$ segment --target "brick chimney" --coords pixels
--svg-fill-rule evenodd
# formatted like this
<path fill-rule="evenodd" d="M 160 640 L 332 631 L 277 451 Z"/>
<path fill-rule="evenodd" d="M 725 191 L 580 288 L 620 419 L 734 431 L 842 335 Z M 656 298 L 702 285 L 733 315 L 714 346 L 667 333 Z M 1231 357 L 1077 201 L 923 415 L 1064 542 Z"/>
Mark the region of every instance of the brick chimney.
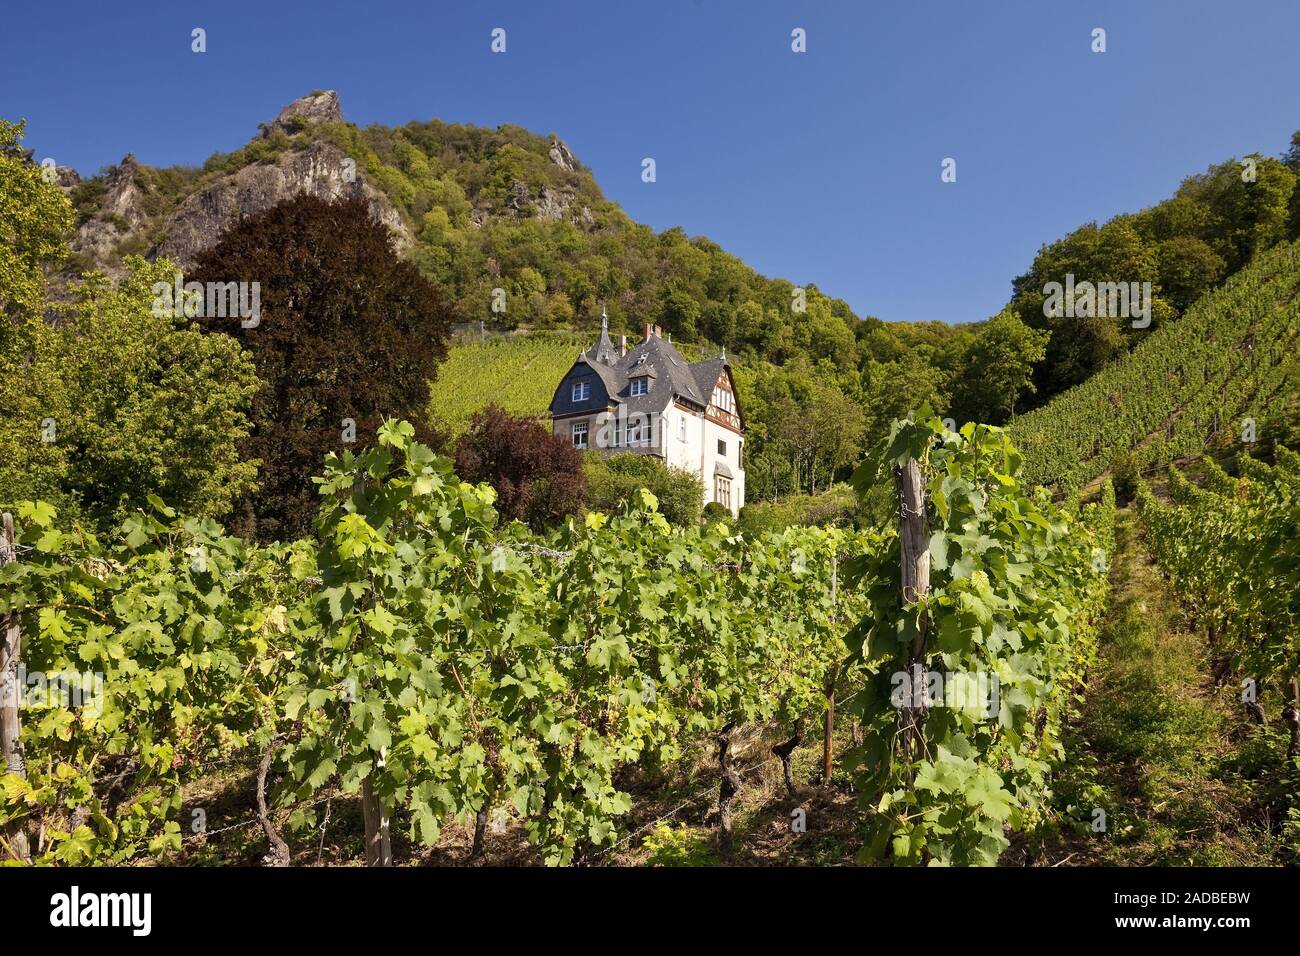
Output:
<path fill-rule="evenodd" d="M 620 352 L 620 356 L 625 356 L 627 352 L 627 335 L 620 335 L 619 348 Z"/>
<path fill-rule="evenodd" d="M 649 341 L 653 333 L 656 332 L 656 328 L 650 323 L 646 323 L 644 326 L 644 341 Z"/>

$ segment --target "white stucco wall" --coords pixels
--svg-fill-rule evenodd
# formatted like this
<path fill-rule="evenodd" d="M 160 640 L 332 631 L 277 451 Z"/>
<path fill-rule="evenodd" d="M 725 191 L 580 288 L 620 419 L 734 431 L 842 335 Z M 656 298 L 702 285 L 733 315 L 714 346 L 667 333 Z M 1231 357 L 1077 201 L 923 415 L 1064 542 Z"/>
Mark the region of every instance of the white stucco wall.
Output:
<path fill-rule="evenodd" d="M 731 490 L 731 510 L 734 516 L 744 504 L 744 473 L 740 465 L 743 437 L 711 420 L 702 419 L 703 439 L 700 447 L 701 457 L 698 469 L 705 486 L 705 503 L 716 500 L 715 466 L 719 460 L 724 460 L 732 473 Z M 727 443 L 725 456 L 718 454 L 718 440 Z"/>
<path fill-rule="evenodd" d="M 684 469 L 700 477 L 703 487 L 705 504 L 715 500 L 716 492 L 715 466 L 719 458 L 716 445 L 719 440 L 726 442 L 725 460 L 733 475 L 731 487 L 731 512 L 736 515 L 745 502 L 745 475 L 741 466 L 743 437 L 699 414 L 683 410 L 672 404 L 656 422 L 655 445 L 637 450 L 659 452 L 668 466 Z M 593 415 L 553 420 L 553 431 L 570 441 L 573 422 L 586 420 L 588 424 L 588 449 L 598 449 L 597 436 L 601 427 L 601 418 Z M 680 423 L 685 420 L 685 439 L 681 438 Z"/>
<path fill-rule="evenodd" d="M 665 462 L 670 466 L 685 469 L 699 475 L 700 458 L 699 451 L 701 446 L 703 421 L 700 416 L 682 410 L 674 405 L 669 407 L 662 417 L 661 433 L 664 437 Z M 686 423 L 685 440 L 680 438 L 680 423 L 684 419 Z"/>

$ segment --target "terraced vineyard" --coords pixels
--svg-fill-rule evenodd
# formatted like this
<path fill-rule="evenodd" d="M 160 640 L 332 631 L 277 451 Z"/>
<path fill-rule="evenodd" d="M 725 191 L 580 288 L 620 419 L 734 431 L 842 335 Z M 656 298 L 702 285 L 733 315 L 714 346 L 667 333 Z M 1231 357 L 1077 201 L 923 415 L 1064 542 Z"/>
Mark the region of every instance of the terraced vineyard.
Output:
<path fill-rule="evenodd" d="M 1300 618 L 1300 505 L 1296 493 L 1300 482 L 1300 455 L 1279 447 L 1277 465 L 1271 466 L 1242 455 L 1236 461 L 1242 477 L 1231 477 L 1210 458 L 1200 465 L 1206 477 L 1203 489 L 1174 468 L 1169 476 L 1173 505 L 1162 504 L 1144 484 L 1139 490 L 1138 501 L 1156 558 L 1182 596 L 1192 616 L 1207 628 L 1227 665 L 1257 686 L 1287 693 L 1291 708 L 1300 707 L 1299 649 L 1294 637 Z M 1293 729 L 1290 757 L 1300 752 L 1300 718 L 1293 712 L 1286 716 Z"/>
<path fill-rule="evenodd" d="M 546 412 L 557 385 L 580 351 L 590 345 L 590 336 L 577 333 L 540 333 L 511 339 L 495 337 L 480 341 L 466 337 L 454 343 L 430 390 L 430 417 L 436 425 L 455 434 L 463 431 L 474 413 L 495 402 L 513 414 L 541 415 Z"/>
<path fill-rule="evenodd" d="M 1293 348 L 1300 339 L 1300 304 L 1295 299 L 1300 280 L 1300 243 L 1278 245 L 1191 308 L 1181 320 L 1158 329 L 1130 355 L 1014 423 L 1010 433 L 1025 457 L 1025 477 L 1066 492 L 1081 488 L 1107 472 L 1116 455 L 1131 451 L 1138 467 L 1146 472 L 1182 458 L 1199 455 L 1221 438 L 1242 433 L 1246 417 L 1254 418 L 1260 438 L 1300 391 L 1300 367 Z"/>

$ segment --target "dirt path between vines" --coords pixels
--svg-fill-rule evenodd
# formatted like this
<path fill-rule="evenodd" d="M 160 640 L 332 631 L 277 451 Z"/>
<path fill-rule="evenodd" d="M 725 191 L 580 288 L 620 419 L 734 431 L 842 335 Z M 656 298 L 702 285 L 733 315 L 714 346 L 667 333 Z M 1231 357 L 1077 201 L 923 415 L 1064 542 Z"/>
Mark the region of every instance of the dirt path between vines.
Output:
<path fill-rule="evenodd" d="M 1237 865 L 1270 865 L 1284 852 L 1267 811 L 1266 786 L 1274 743 L 1268 734 L 1249 725 L 1231 687 L 1215 685 L 1211 678 L 1210 650 L 1202 636 L 1188 627 L 1177 601 L 1149 554 L 1137 512 L 1130 507 L 1118 514 L 1116 550 L 1111 562 L 1111 598 L 1101 635 L 1097 661 L 1089 677 L 1082 712 L 1064 735 L 1067 758 L 1054 783 L 1055 798 L 1066 825 L 1023 841 L 1004 862 L 1028 865 Z"/>

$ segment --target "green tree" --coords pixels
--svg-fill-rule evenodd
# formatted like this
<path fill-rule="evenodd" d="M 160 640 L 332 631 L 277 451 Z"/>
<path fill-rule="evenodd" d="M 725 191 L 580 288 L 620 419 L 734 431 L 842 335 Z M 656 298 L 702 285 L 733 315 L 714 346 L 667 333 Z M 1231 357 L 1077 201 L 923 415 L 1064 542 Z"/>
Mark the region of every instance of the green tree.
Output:
<path fill-rule="evenodd" d="M 1115 315 L 1098 316 L 1058 314 L 1046 316 L 1044 286 L 1051 281 L 1065 285 L 1072 274 L 1075 283 L 1130 282 L 1151 282 L 1153 319 L 1158 322 L 1170 315 L 1171 309 L 1159 296 L 1159 268 L 1155 245 L 1140 233 L 1136 217 L 1118 216 L 1100 227 L 1091 222 L 1038 252 L 1030 272 L 1013 281 L 1013 305 L 1022 321 L 1033 328 L 1051 331 L 1044 362 L 1037 371 L 1036 386 L 1045 398 L 1080 382 L 1123 352 L 1130 328 L 1126 320 Z"/>
<path fill-rule="evenodd" d="M 238 447 L 250 432 L 248 412 L 257 384 L 251 360 L 233 339 L 205 337 L 190 321 L 155 307 L 154 283 L 173 284 L 176 270 L 168 263 L 149 264 L 132 257 L 127 277 L 116 285 L 96 274 L 71 289 L 71 301 L 53 305 L 55 324 L 32 318 L 14 327 L 24 358 L 17 372 L 11 365 L 0 381 L 0 396 L 9 412 L 0 424 L 0 501 L 41 497 L 106 528 L 144 505 L 150 493 L 194 516 L 222 516 L 253 483 L 256 463 L 240 460 Z"/>
<path fill-rule="evenodd" d="M 59 187 L 45 180 L 42 168 L 31 161 L 21 147 L 25 123 L 16 124 L 0 119 L 0 319 L 36 315 L 41 311 L 45 292 L 45 268 L 59 265 L 67 255 L 66 239 L 73 225 L 73 209 Z M 0 344 L 2 348 L 9 323 L 0 321 Z"/>
<path fill-rule="evenodd" d="M 966 355 L 965 367 L 955 386 L 954 413 L 960 420 L 1000 425 L 1015 415 L 1020 397 L 1034 392 L 1033 369 L 1044 360 L 1049 333 L 1030 328 L 1009 307 L 985 323 Z"/>
<path fill-rule="evenodd" d="M 1206 242 L 1193 236 L 1177 236 L 1159 243 L 1157 254 L 1159 260 L 1160 282 L 1170 303 L 1181 312 L 1186 310 L 1196 299 L 1220 282 L 1226 271 L 1226 263 Z"/>
<path fill-rule="evenodd" d="M 1288 150 L 1283 154 L 1282 163 L 1300 180 L 1300 131 L 1296 131 L 1292 135 Z M 1290 204 L 1290 225 L 1288 233 L 1290 239 L 1300 238 L 1300 181 L 1292 193 Z"/>
<path fill-rule="evenodd" d="M 885 363 L 869 362 L 864 374 L 864 404 L 870 416 L 869 427 L 869 443 L 873 443 L 887 435 L 893 420 L 907 417 L 912 411 L 926 405 L 941 412 L 947 409 L 950 403 L 950 385 L 946 374 L 930 362 L 926 351 L 922 349 L 910 349 L 897 360 Z"/>
<path fill-rule="evenodd" d="M 661 324 L 667 330 L 677 334 L 681 340 L 692 341 L 698 338 L 701 309 L 695 298 L 688 293 L 680 290 L 674 290 L 667 295 L 661 315 Z"/>

